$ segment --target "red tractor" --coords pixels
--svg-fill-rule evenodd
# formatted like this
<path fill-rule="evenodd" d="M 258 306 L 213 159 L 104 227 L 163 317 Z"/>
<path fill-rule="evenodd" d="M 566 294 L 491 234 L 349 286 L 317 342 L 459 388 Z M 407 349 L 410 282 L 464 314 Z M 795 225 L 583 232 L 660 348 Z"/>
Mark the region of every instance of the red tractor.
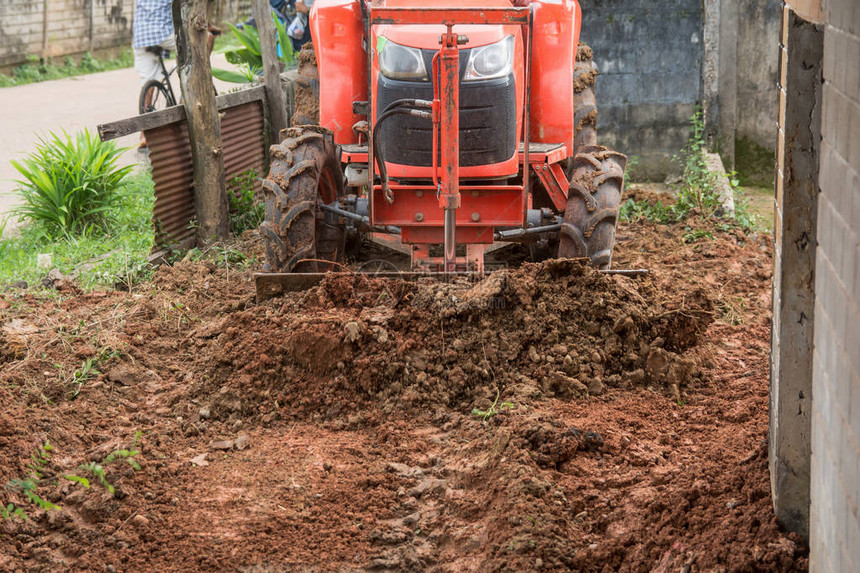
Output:
<path fill-rule="evenodd" d="M 314 52 L 301 53 L 293 126 L 283 132 L 281 144 L 272 147 L 270 174 L 264 182 L 266 217 L 261 229 L 266 245 L 267 273 L 316 273 L 336 269 L 349 247 L 368 237 L 410 252 L 412 271 L 483 272 L 485 251 L 503 241 L 542 244 L 552 257 L 586 258 L 602 269 L 610 266 L 627 157 L 596 145 L 596 111 L 593 91 L 594 69 L 589 48 L 579 45 L 581 13 L 577 0 L 384 0 L 315 0 L 310 18 Z M 310 280 L 296 276 L 280 290 L 306 286 Z"/>

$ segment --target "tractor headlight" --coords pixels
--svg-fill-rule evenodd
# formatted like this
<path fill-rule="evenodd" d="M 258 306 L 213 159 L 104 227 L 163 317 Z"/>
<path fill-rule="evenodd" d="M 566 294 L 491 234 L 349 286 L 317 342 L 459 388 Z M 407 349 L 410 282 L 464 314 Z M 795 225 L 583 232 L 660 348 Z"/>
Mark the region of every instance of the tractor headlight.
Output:
<path fill-rule="evenodd" d="M 464 81 L 470 81 L 491 79 L 505 77 L 511 73 L 513 67 L 514 49 L 514 36 L 509 36 L 493 44 L 475 48 L 471 50 L 464 77 Z"/>
<path fill-rule="evenodd" d="M 410 80 L 425 81 L 429 80 L 421 51 L 419 49 L 400 45 L 390 41 L 385 41 L 379 51 L 379 67 L 382 74 L 387 78 L 399 80 Z"/>

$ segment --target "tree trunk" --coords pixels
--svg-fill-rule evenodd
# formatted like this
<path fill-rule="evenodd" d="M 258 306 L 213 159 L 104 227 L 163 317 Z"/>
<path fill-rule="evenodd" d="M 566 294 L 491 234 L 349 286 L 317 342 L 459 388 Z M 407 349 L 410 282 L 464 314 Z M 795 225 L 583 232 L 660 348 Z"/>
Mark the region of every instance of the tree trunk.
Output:
<path fill-rule="evenodd" d="M 254 0 L 253 9 L 259 33 L 268 111 L 271 133 L 270 141 L 275 144 L 280 142 L 280 131 L 287 127 L 287 113 L 285 100 L 280 81 L 280 61 L 277 55 L 275 27 L 271 13 L 269 0 Z M 283 51 L 288 48 L 282 47 Z"/>
<path fill-rule="evenodd" d="M 229 232 L 228 207 L 226 191 L 220 121 L 213 87 L 208 45 L 207 12 L 209 0 L 173 0 L 172 9 L 177 49 L 177 66 L 184 103 L 192 155 L 194 176 L 193 191 L 197 221 L 197 244 L 204 248 L 220 240 L 227 239 Z"/>

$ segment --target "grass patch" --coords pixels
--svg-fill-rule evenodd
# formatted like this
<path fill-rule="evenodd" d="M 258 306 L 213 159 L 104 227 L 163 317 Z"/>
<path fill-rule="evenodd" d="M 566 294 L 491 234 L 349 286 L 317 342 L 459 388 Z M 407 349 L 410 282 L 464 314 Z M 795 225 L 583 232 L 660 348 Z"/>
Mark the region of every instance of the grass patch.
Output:
<path fill-rule="evenodd" d="M 154 197 L 154 185 L 149 171 L 140 171 L 129 176 L 117 191 L 117 201 L 108 214 L 111 219 L 110 232 L 105 235 L 93 233 L 56 240 L 52 239 L 44 229 L 32 224 L 20 228 L 20 236 L 0 240 L 0 285 L 23 281 L 31 285 L 38 284 L 52 267 L 67 275 L 76 276 L 79 286 L 88 290 L 101 286 L 113 287 L 117 284 L 129 286 L 146 277 L 149 272 L 147 258 L 154 244 L 154 235 L 151 220 Z M 38 254 L 50 255 L 51 263 L 47 268 L 37 268 Z"/>
<path fill-rule="evenodd" d="M 28 61 L 13 69 L 12 76 L 0 74 L 0 87 L 9 87 L 106 71 L 131 67 L 134 61 L 133 52 L 129 50 L 122 50 L 116 57 L 103 60 L 95 58 L 88 52 L 83 55 L 80 60 L 76 60 L 70 56 L 66 56 L 59 65 L 51 58 L 41 60 L 36 56 L 29 56 Z"/>

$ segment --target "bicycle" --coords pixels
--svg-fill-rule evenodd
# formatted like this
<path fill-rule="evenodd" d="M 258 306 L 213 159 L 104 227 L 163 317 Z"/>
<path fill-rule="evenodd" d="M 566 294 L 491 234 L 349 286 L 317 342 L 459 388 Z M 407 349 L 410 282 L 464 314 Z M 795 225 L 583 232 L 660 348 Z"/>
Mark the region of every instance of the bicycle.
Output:
<path fill-rule="evenodd" d="M 146 50 L 157 55 L 162 73 L 162 80 L 153 79 L 146 82 L 141 89 L 139 100 L 139 113 L 143 114 L 163 109 L 177 105 L 177 100 L 174 94 L 170 80 L 170 76 L 176 71 L 176 66 L 168 70 L 164 62 L 164 58 L 169 58 L 170 52 L 158 46 L 146 47 Z"/>
<path fill-rule="evenodd" d="M 168 70 L 164 62 L 165 58 L 170 58 L 171 52 L 159 46 L 151 46 L 144 49 L 158 56 L 159 64 L 162 74 L 162 79 L 158 80 L 154 79 L 147 81 L 142 87 L 139 98 L 139 113 L 144 114 L 177 105 L 181 100 L 176 99 L 169 77 L 177 70 L 176 66 Z M 208 28 L 208 52 L 212 53 L 215 38 L 223 33 L 219 28 L 210 24 Z"/>

